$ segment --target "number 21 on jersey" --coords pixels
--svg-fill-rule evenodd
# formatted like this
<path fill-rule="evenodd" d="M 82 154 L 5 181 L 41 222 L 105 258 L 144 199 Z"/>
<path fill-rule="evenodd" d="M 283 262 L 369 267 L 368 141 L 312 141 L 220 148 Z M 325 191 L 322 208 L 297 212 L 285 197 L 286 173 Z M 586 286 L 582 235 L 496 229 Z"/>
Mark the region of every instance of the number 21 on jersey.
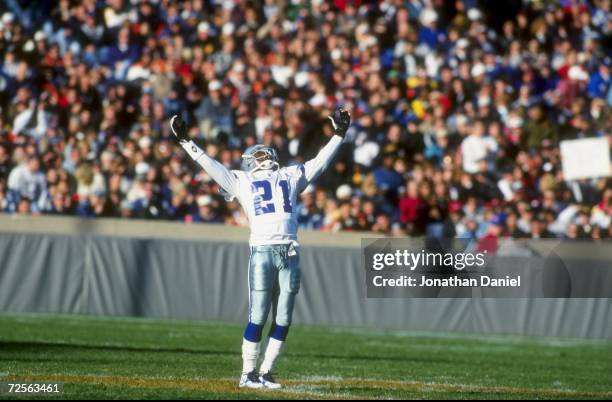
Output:
<path fill-rule="evenodd" d="M 276 211 L 274 200 L 274 196 L 277 191 L 272 192 L 273 186 L 271 182 L 267 180 L 253 181 L 251 188 L 254 195 L 254 203 L 255 215 L 257 216 L 265 214 L 275 213 Z M 285 213 L 292 213 L 289 184 L 287 180 L 279 180 L 278 185 L 282 191 L 283 201 L 283 209 Z"/>

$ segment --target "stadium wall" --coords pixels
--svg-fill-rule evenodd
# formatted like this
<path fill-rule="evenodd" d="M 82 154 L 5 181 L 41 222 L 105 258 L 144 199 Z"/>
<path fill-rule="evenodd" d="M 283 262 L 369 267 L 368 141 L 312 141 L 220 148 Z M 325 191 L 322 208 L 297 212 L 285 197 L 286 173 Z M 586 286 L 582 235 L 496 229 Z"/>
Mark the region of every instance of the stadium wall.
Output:
<path fill-rule="evenodd" d="M 0 312 L 66 313 L 203 320 L 244 321 L 247 316 L 247 288 L 248 234 L 247 230 L 217 225 L 188 225 L 177 223 L 112 220 L 85 220 L 70 218 L 0 215 Z M 612 299 L 366 299 L 364 277 L 361 265 L 360 238 L 375 236 L 350 233 L 332 234 L 316 232 L 303 232 L 300 237 L 303 284 L 296 308 L 294 323 L 314 325 L 474 333 L 497 333 L 540 336 L 612 339 Z"/>

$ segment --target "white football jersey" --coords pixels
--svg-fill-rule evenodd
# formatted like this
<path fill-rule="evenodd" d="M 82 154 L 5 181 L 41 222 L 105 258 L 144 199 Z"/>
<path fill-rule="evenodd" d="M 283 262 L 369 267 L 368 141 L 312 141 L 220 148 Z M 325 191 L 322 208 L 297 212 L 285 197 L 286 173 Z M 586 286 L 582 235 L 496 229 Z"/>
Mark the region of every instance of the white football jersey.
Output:
<path fill-rule="evenodd" d="M 258 245 L 288 243 L 297 240 L 297 206 L 299 194 L 308 184 L 305 175 L 304 164 L 272 170 L 262 170 L 252 173 L 240 171 L 233 171 L 238 180 L 238 184 L 235 195 L 245 211 L 249 221 L 251 231 L 250 244 L 254 246 Z"/>
<path fill-rule="evenodd" d="M 299 194 L 326 169 L 343 142 L 344 138 L 334 135 L 326 145 L 321 149 L 316 157 L 303 164 L 271 170 L 261 170 L 254 172 L 246 172 L 239 170 L 231 171 L 214 159 L 208 156 L 204 151 L 191 141 L 181 144 L 186 152 L 224 189 L 226 193 L 237 198 L 247 214 L 251 230 L 250 246 L 277 244 L 284 244 L 297 241 L 297 204 Z"/>

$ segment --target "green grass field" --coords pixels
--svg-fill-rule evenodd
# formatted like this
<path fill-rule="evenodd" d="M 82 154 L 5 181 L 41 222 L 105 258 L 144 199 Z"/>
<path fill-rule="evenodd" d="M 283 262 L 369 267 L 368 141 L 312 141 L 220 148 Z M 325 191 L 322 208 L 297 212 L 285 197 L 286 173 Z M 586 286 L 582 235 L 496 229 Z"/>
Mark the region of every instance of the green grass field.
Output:
<path fill-rule="evenodd" d="M 509 398 L 516 399 L 612 399 L 612 344 L 607 342 L 487 336 L 438 335 L 390 331 L 348 330 L 302 327 L 292 328 L 284 354 L 276 367 L 277 377 L 287 385 L 281 392 L 239 390 L 237 383 L 241 362 L 240 350 L 242 326 L 237 324 L 200 322 L 37 315 L 0 315 L 0 382 L 17 381 L 64 382 L 65 398 L 87 398 L 125 399 L 136 398 L 191 399 L 380 399 L 412 398 L 427 399 Z"/>

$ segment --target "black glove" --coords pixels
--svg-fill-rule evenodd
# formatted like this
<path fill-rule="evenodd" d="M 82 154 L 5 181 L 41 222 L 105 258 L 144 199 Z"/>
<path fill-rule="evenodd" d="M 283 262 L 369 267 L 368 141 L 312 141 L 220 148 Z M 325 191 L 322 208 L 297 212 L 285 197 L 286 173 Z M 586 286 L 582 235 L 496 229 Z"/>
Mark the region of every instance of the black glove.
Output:
<path fill-rule="evenodd" d="M 172 132 L 179 142 L 182 144 L 190 141 L 186 125 L 182 118 L 178 115 L 174 115 L 170 121 L 170 127 Z"/>
<path fill-rule="evenodd" d="M 344 138 L 349 127 L 351 118 L 350 113 L 342 108 L 340 108 L 335 111 L 333 118 L 332 116 L 328 116 L 331 122 L 334 129 L 334 134 L 340 136 Z"/>

